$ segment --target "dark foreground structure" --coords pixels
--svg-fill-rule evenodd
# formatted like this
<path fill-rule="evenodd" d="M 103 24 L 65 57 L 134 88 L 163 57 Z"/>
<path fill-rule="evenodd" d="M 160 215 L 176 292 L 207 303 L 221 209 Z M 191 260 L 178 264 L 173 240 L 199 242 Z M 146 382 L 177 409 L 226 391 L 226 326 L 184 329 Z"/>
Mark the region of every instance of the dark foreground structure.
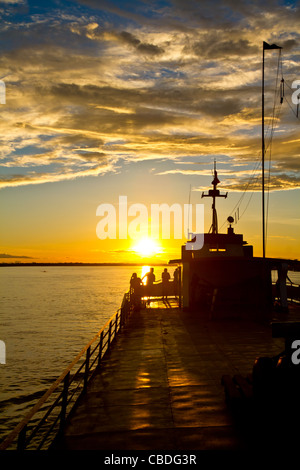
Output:
<path fill-rule="evenodd" d="M 167 302 L 155 301 L 150 307 L 133 313 L 123 331 L 106 357 L 101 368 L 90 383 L 86 393 L 81 399 L 67 422 L 63 435 L 55 444 L 54 449 L 63 450 L 234 450 L 255 449 L 291 445 L 294 437 L 291 427 L 296 417 L 294 408 L 293 415 L 281 416 L 283 403 L 278 402 L 275 409 L 272 404 L 272 390 L 267 398 L 268 407 L 253 396 L 253 366 L 257 357 L 274 357 L 284 349 L 284 338 L 273 338 L 271 325 L 244 320 L 231 322 L 211 321 L 206 317 L 186 312 L 179 308 L 176 299 Z M 234 377 L 241 384 L 233 389 L 227 380 Z"/>
<path fill-rule="evenodd" d="M 299 439 L 300 345 L 291 353 L 291 341 L 300 337 L 300 312 L 298 303 L 292 303 L 287 311 L 274 311 L 271 321 L 257 320 L 243 316 L 234 319 L 212 318 L 210 309 L 201 311 L 181 308 L 179 298 L 173 297 L 163 301 L 154 296 L 140 309 L 133 308 L 127 293 L 121 308 L 80 353 L 20 423 L 0 445 L 0 450 L 34 450 L 47 449 L 51 451 L 94 450 L 138 451 L 245 450 L 279 450 L 296 446 Z M 297 361 L 291 362 L 293 353 Z"/>

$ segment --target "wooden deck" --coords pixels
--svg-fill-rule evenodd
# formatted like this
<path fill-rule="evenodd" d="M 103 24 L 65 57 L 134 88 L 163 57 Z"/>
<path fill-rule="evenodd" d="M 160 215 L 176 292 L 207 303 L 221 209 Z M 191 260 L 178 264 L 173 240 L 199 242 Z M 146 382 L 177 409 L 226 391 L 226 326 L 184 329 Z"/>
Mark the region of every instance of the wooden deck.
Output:
<path fill-rule="evenodd" d="M 69 421 L 62 439 L 58 441 L 56 449 L 68 450 L 223 450 L 252 448 L 264 444 L 265 436 L 259 424 L 256 429 L 248 427 L 247 418 L 243 417 L 245 426 L 238 425 L 226 402 L 221 379 L 223 375 L 250 374 L 257 356 L 271 356 L 280 353 L 284 347 L 284 339 L 272 337 L 270 325 L 240 321 L 231 322 L 211 321 L 198 315 L 182 312 L 173 298 L 168 305 L 160 301 L 153 302 L 151 306 L 133 314 L 105 359 L 102 367 L 89 384 L 87 393 L 81 400 Z"/>

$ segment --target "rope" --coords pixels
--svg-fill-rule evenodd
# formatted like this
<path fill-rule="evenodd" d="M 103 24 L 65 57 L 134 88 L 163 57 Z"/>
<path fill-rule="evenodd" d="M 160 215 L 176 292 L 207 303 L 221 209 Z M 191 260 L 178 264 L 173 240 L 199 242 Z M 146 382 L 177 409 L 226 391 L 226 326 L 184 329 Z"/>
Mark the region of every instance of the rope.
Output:
<path fill-rule="evenodd" d="M 243 192 L 239 199 L 233 208 L 230 213 L 231 216 L 237 208 L 238 211 L 240 207 L 245 196 L 247 191 L 248 191 L 249 186 L 253 184 L 254 180 L 258 179 L 259 175 L 255 173 L 259 168 L 261 164 L 260 153 L 257 158 L 257 160 L 250 176 Z M 254 191 L 254 189 L 250 195 L 250 199 L 247 204 L 246 207 L 247 208 L 253 195 Z M 221 226 L 220 229 L 224 226 L 227 221 L 227 219 L 226 219 Z M 241 215 L 239 216 L 238 220 L 240 220 L 246 209 L 245 209 Z"/>
<path fill-rule="evenodd" d="M 269 155 L 269 163 L 267 183 L 267 202 L 266 207 L 267 205 L 266 216 L 266 246 L 267 244 L 267 230 L 268 226 L 269 206 L 270 183 L 271 177 L 271 165 L 272 149 L 273 137 L 275 129 L 275 124 L 278 123 L 280 114 L 283 95 L 283 86 L 278 87 L 279 70 L 281 67 L 281 84 L 285 82 L 283 80 L 282 69 L 281 50 L 280 48 L 278 56 L 277 69 L 275 85 L 274 92 L 274 99 L 272 117 L 269 126 L 271 129 L 270 133 L 269 142 L 265 150 L 266 151 L 270 146 Z M 278 106 L 276 111 L 276 104 L 280 94 L 280 106 Z"/>
<path fill-rule="evenodd" d="M 299 112 L 299 106 L 298 104 L 296 113 L 285 96 L 284 89 L 285 84 L 291 90 L 293 89 L 284 78 L 283 75 L 283 64 L 281 54 L 281 49 L 279 49 L 276 78 L 274 90 L 274 100 L 272 114 L 272 118 L 271 118 L 265 133 L 265 141 L 267 140 L 265 147 L 265 155 L 269 149 L 269 157 L 268 162 L 269 164 L 267 182 L 267 200 L 266 223 L 266 240 L 267 238 L 267 232 L 269 209 L 269 198 L 270 190 L 271 172 L 272 150 L 273 137 L 277 125 L 280 119 L 280 115 L 282 110 L 282 104 L 285 100 L 297 119 L 300 119 Z M 246 193 L 250 185 L 252 185 L 259 176 L 255 172 L 260 168 L 261 160 L 261 151 L 259 154 L 259 159 L 255 164 L 248 182 L 241 196 L 230 213 L 231 216 L 237 208 L 238 213 Z M 249 199 L 241 215 L 238 215 L 236 222 L 242 218 L 248 207 L 254 194 L 254 189 L 250 195 Z M 278 88 L 279 72 L 281 72 L 281 80 L 280 85 Z M 224 226 L 227 220 L 227 218 L 221 226 L 220 229 Z M 280 105 L 275 106 L 279 101 L 280 96 Z"/>

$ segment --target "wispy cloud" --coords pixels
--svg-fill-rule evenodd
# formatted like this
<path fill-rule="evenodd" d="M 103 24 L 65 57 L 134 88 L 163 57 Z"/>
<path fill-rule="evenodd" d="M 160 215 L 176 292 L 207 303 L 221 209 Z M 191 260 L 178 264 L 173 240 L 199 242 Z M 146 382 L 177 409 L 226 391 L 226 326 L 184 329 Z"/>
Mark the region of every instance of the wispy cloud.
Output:
<path fill-rule="evenodd" d="M 33 259 L 33 258 L 29 256 L 17 255 L 13 255 L 4 253 L 0 253 L 0 259 L 13 259 L 11 258 L 16 259 Z"/>
<path fill-rule="evenodd" d="M 1 58 L 1 72 L 6 78 L 7 104 L 1 108 L 1 141 L 0 162 L 5 170 L 0 180 L 0 187 L 58 181 L 87 176 L 95 176 L 116 170 L 122 162 L 164 158 L 172 162 L 187 156 L 226 157 L 233 164 L 245 165 L 240 171 L 240 178 L 246 178 L 250 165 L 255 163 L 260 149 L 260 112 L 261 46 L 263 40 L 280 43 L 283 47 L 283 69 L 288 85 L 299 75 L 300 40 L 299 27 L 300 9 L 271 0 L 263 4 L 245 2 L 217 1 L 213 8 L 210 1 L 201 2 L 174 0 L 163 6 L 153 1 L 150 7 L 144 2 L 112 3 L 83 0 L 64 8 L 43 10 L 34 14 L 14 16 L 8 7 L 0 34 L 8 42 Z M 291 112 L 290 105 L 291 90 L 286 86 L 286 99 L 281 106 L 279 123 L 285 131 L 284 136 L 279 132 L 274 132 L 272 149 L 273 189 L 287 189 L 299 187 L 299 122 Z M 277 55 L 271 52 L 266 63 L 266 106 L 267 124 L 272 116 Z M 193 168 L 175 169 L 170 165 L 169 173 L 191 174 Z M 232 189 L 240 187 L 227 172 L 227 183 Z"/>

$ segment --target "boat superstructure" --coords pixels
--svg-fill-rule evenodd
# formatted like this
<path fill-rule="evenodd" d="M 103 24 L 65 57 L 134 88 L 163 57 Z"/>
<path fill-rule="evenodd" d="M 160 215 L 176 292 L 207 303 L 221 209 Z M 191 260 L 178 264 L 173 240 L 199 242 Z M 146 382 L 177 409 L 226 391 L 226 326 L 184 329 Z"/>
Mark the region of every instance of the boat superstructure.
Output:
<path fill-rule="evenodd" d="M 246 317 L 250 316 L 266 320 L 270 318 L 274 305 L 274 285 L 272 285 L 272 271 L 277 271 L 276 295 L 280 300 L 280 306 L 283 310 L 288 308 L 286 278 L 288 270 L 299 266 L 299 261 L 260 257 L 253 256 L 253 246 L 247 243 L 242 234 L 235 233 L 232 223 L 234 221 L 232 217 L 228 217 L 227 233 L 219 233 L 218 229 L 216 201 L 216 197 L 227 197 L 227 193 L 222 195 L 216 186 L 220 183 L 215 163 L 214 169 L 213 188 L 201 197 L 212 197 L 212 224 L 208 233 L 202 234 L 203 240 L 200 249 L 196 239 L 200 234 L 193 234 L 193 238 L 181 247 L 181 260 L 170 261 L 180 266 L 182 283 L 181 282 L 182 308 L 191 309 L 201 314 L 206 312 L 212 317 L 216 318 L 229 316 Z"/>

